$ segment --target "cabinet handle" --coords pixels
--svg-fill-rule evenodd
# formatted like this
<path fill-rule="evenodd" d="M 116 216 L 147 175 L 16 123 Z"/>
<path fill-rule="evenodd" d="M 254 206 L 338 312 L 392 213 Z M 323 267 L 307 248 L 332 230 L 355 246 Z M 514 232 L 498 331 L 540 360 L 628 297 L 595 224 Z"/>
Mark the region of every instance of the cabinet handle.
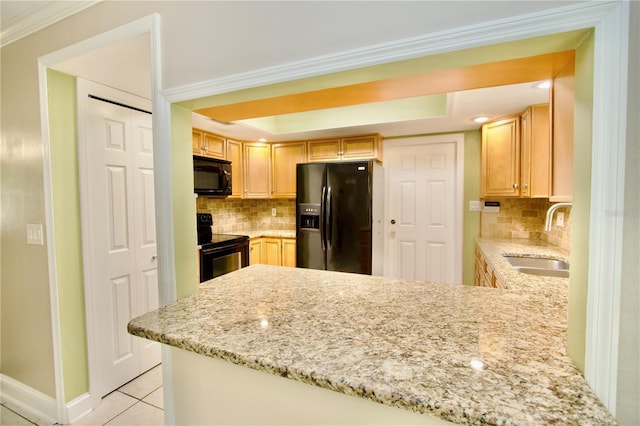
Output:
<path fill-rule="evenodd" d="M 524 184 L 523 185 L 523 189 L 527 189 L 528 188 L 528 184 L 526 183 Z"/>
<path fill-rule="evenodd" d="M 513 189 L 517 189 L 519 185 L 518 184 L 514 184 L 512 185 Z"/>

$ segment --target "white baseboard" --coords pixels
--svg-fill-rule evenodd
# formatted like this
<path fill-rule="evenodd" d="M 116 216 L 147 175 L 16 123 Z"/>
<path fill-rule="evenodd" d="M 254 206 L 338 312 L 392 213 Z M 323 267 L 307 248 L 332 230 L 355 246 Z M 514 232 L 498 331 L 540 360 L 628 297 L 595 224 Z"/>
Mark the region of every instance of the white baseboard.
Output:
<path fill-rule="evenodd" d="M 92 399 L 90 393 L 85 393 L 71 401 L 66 404 L 67 416 L 70 424 L 74 423 L 81 418 L 90 413 L 93 409 Z"/>
<path fill-rule="evenodd" d="M 32 421 L 36 423 L 40 421 L 53 424 L 58 422 L 57 415 L 57 405 L 55 399 L 36 390 L 10 377 L 0 374 L 0 400 L 10 408 L 15 410 Z"/>
<path fill-rule="evenodd" d="M 93 410 L 92 398 L 89 393 L 83 394 L 66 404 L 66 419 L 58 419 L 56 400 L 6 375 L 0 374 L 0 402 L 35 423 L 63 423 L 71 424 L 88 414 Z"/>

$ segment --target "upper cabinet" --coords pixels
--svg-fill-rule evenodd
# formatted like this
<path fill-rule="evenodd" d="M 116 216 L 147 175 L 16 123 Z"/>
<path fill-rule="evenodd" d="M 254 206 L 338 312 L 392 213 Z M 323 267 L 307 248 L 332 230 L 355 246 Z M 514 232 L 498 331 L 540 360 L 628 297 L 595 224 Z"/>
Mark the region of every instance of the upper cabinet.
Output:
<path fill-rule="evenodd" d="M 504 118 L 500 120 L 484 124 L 482 128 L 481 167 L 481 191 L 483 196 L 520 196 L 520 115 Z"/>
<path fill-rule="evenodd" d="M 198 129 L 192 129 L 192 150 L 194 155 L 220 159 L 225 159 L 226 147 L 226 140 L 224 137 Z"/>
<path fill-rule="evenodd" d="M 271 193 L 270 188 L 271 158 L 271 145 L 264 143 L 243 143 L 243 163 L 244 191 L 243 198 L 270 198 Z"/>
<path fill-rule="evenodd" d="M 228 139 L 226 141 L 226 159 L 232 163 L 232 195 L 227 198 L 242 198 L 244 189 L 243 162 L 243 151 L 242 142 Z"/>
<path fill-rule="evenodd" d="M 554 202 L 572 202 L 573 184 L 573 150 L 574 128 L 574 112 L 575 96 L 574 91 L 575 81 L 575 64 L 573 58 L 556 77 L 553 82 L 552 91 L 552 117 L 551 174 L 549 201 Z"/>
<path fill-rule="evenodd" d="M 308 141 L 308 161 L 334 161 L 347 160 L 370 159 L 381 159 L 381 144 L 379 135 L 369 135 L 341 138 Z"/>
<path fill-rule="evenodd" d="M 271 158 L 272 182 L 271 194 L 273 198 L 296 198 L 296 165 L 299 163 L 304 163 L 306 159 L 306 142 L 294 142 L 292 143 L 275 143 L 271 145 Z"/>
<path fill-rule="evenodd" d="M 532 105 L 524 112 L 521 119 L 521 197 L 536 198 L 549 198 L 550 158 L 550 112 L 548 104 Z"/>
<path fill-rule="evenodd" d="M 520 115 L 509 116 L 493 122 L 487 123 L 482 126 L 481 190 L 482 196 L 509 197 L 545 198 L 549 196 L 549 180 L 550 130 L 549 123 L 550 117 L 548 104 L 532 105 Z"/>
<path fill-rule="evenodd" d="M 323 140 L 301 141 L 274 143 L 242 142 L 222 137 L 201 129 L 192 129 L 192 142 L 193 154 L 232 161 L 232 194 L 228 198 L 266 199 L 273 198 L 281 198 L 296 199 L 296 165 L 310 161 L 331 161 L 379 158 L 381 154 L 380 136 L 376 134 Z"/>

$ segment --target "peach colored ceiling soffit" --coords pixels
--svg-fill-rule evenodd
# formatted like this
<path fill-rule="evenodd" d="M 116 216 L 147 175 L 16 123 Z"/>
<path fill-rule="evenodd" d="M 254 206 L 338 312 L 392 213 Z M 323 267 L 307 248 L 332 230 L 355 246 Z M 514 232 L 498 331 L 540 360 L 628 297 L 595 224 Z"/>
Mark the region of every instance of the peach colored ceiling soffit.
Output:
<path fill-rule="evenodd" d="M 569 61 L 574 59 L 575 50 L 566 51 L 504 61 L 436 71 L 423 74 L 406 76 L 300 93 L 200 109 L 195 112 L 221 122 L 230 122 L 247 119 L 355 105 L 482 88 L 544 80 L 553 78 Z"/>

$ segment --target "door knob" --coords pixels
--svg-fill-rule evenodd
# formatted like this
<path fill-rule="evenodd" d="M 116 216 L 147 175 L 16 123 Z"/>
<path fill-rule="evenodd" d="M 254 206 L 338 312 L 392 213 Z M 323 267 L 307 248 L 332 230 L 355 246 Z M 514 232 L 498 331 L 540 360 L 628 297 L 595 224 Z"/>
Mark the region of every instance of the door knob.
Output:
<path fill-rule="evenodd" d="M 397 223 L 396 222 L 395 219 L 393 219 L 389 222 L 393 225 Z"/>

